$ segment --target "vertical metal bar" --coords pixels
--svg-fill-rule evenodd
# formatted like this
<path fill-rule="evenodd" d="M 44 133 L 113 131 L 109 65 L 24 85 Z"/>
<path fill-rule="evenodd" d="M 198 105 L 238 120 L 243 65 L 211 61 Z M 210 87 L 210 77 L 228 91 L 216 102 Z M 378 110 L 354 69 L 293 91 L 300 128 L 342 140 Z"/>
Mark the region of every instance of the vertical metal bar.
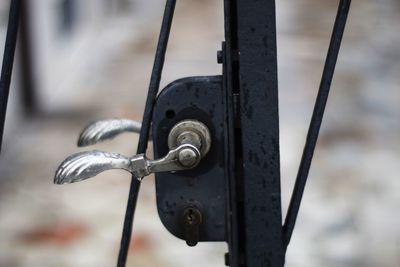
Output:
<path fill-rule="evenodd" d="M 224 0 L 225 36 L 225 41 L 223 44 L 223 70 L 225 118 L 226 121 L 225 126 L 225 163 L 228 193 L 227 200 L 228 240 L 229 252 L 225 257 L 226 264 L 232 267 L 239 267 L 240 259 L 243 258 L 244 248 L 244 242 L 242 242 L 243 231 L 238 231 L 244 222 L 238 218 L 242 216 L 238 214 L 242 212 L 240 203 L 242 203 L 237 182 L 237 176 L 239 176 L 237 170 L 237 157 L 241 158 L 240 153 L 235 153 L 241 150 L 240 137 L 235 135 L 236 130 L 235 125 L 234 94 L 238 92 L 239 84 L 238 79 L 237 56 L 238 46 L 237 48 L 236 5 L 236 1 Z M 238 132 L 241 132 L 239 127 Z"/>
<path fill-rule="evenodd" d="M 176 2 L 176 0 L 167 0 L 159 38 L 153 67 L 149 86 L 142 124 L 137 151 L 137 154 L 142 154 L 146 152 L 149 138 L 149 135 L 154 106 L 159 89 L 164 62 L 174 13 Z M 125 216 L 120 248 L 117 265 L 119 267 L 124 267 L 126 264 L 131 237 L 134 217 L 139 190 L 141 182 L 133 176 L 130 188 Z"/>
<path fill-rule="evenodd" d="M 283 229 L 285 248 L 289 244 L 296 221 L 310 168 L 322 121 L 331 85 L 343 35 L 350 7 L 351 0 L 341 0 L 339 6 L 330 43 L 321 81 L 307 137 L 302 157 L 288 211 Z"/>
<path fill-rule="evenodd" d="M 33 72 L 34 64 L 32 52 L 33 52 L 32 39 L 31 32 L 31 22 L 30 11 L 29 7 L 30 3 L 29 0 L 21 0 L 21 11 L 20 34 L 20 39 L 19 46 L 21 65 L 21 84 L 22 98 L 23 108 L 25 115 L 29 116 L 34 114 L 37 110 L 36 91 L 36 85 Z"/>
<path fill-rule="evenodd" d="M 0 81 L 0 152 L 3 136 L 6 114 L 8 100 L 11 81 L 14 59 L 15 51 L 17 40 L 18 27 L 19 23 L 20 7 L 20 0 L 11 0 L 8 25 L 5 47 L 4 51 L 2 67 Z"/>
<path fill-rule="evenodd" d="M 239 50 L 240 104 L 240 113 L 241 131 L 244 204 L 245 241 L 246 267 L 281 267 L 284 263 L 284 253 L 282 239 L 281 194 L 280 185 L 279 119 L 278 108 L 277 55 L 275 4 L 275 0 L 237 0 L 237 30 Z"/>

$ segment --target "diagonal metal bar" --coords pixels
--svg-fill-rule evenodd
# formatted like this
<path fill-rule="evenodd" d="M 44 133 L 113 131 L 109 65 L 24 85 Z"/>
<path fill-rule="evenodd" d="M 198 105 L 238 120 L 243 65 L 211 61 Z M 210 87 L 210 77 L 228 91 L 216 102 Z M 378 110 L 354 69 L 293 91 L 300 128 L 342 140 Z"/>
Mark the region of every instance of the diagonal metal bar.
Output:
<path fill-rule="evenodd" d="M 18 32 L 21 2 L 20 0 L 12 0 L 10 6 L 9 18 L 4 52 L 3 59 L 0 81 L 0 152 L 3 137 L 6 114 L 9 94 L 15 53 Z"/>
<path fill-rule="evenodd" d="M 167 0 L 166 4 L 159 38 L 153 67 L 148 92 L 139 140 L 137 154 L 141 154 L 146 152 L 149 136 L 152 115 L 154 106 L 159 89 L 165 58 L 175 8 L 176 0 Z M 122 235 L 120 249 L 118 258 L 117 267 L 124 267 L 126 264 L 127 258 L 132 232 L 133 223 L 137 200 L 141 182 L 133 176 L 129 194 Z"/>
<path fill-rule="evenodd" d="M 307 180 L 311 164 L 321 125 L 326 105 L 337 60 L 343 35 L 350 7 L 351 0 L 340 0 L 339 6 L 330 43 L 321 81 L 308 133 L 304 149 L 295 184 L 288 211 L 283 228 L 283 239 L 285 247 L 287 247 L 290 241 L 296 221 Z"/>

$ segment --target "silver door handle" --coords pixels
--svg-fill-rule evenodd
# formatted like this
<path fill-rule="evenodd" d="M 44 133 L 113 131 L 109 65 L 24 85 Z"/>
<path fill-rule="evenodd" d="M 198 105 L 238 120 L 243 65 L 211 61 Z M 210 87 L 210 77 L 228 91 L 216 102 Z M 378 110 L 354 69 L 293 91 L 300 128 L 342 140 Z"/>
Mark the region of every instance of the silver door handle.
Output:
<path fill-rule="evenodd" d="M 127 119 L 109 119 L 103 120 L 96 121 L 90 124 L 83 129 L 78 139 L 78 146 L 81 147 L 91 145 L 111 139 L 122 133 L 127 132 L 131 132 L 140 133 L 141 127 L 141 122 L 139 122 Z"/>
<path fill-rule="evenodd" d="M 55 173 L 54 184 L 67 184 L 82 181 L 93 177 L 105 171 L 113 169 L 120 169 L 128 171 L 136 178 L 140 180 L 144 177 L 152 173 L 178 171 L 191 169 L 197 166 L 202 158 L 208 153 L 211 145 L 211 139 L 209 130 L 202 122 L 191 120 L 187 120 L 177 123 L 171 130 L 168 137 L 168 145 L 170 149 L 166 156 L 159 159 L 153 160 L 148 159 L 145 154 L 141 154 L 129 157 L 116 153 L 112 153 L 95 150 L 73 154 L 62 162 Z"/>
<path fill-rule="evenodd" d="M 93 177 L 105 171 L 113 169 L 121 169 L 130 172 L 135 178 L 140 179 L 152 173 L 161 172 L 166 172 L 184 170 L 194 168 L 200 161 L 201 157 L 200 152 L 195 146 L 188 144 L 183 144 L 178 147 L 170 151 L 163 158 L 155 160 L 149 160 L 143 153 L 129 158 L 117 153 L 111 153 L 97 150 L 79 153 L 72 155 L 62 162 L 56 172 L 54 180 L 54 184 L 69 184 L 85 180 Z"/>

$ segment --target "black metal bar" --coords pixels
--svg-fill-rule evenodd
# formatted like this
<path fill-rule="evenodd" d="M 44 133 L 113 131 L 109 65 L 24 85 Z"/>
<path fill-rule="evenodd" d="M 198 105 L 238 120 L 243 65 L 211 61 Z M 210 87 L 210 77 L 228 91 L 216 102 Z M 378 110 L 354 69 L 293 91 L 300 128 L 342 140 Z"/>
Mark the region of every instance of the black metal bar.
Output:
<path fill-rule="evenodd" d="M 278 102 L 277 57 L 275 0 L 237 0 L 237 30 L 239 54 L 239 65 L 241 142 L 242 149 L 240 153 L 242 158 L 235 163 L 242 166 L 243 175 L 238 185 L 242 184 L 244 215 L 243 229 L 245 237 L 245 267 L 282 267 L 284 263 L 284 251 L 282 241 L 282 226 L 280 178 L 279 125 Z"/>
<path fill-rule="evenodd" d="M 176 2 L 176 0 L 167 0 L 164 13 L 155 59 L 151 76 L 145 108 L 143 117 L 142 124 L 137 151 L 137 154 L 146 153 L 154 105 L 159 90 L 163 67 L 164 66 L 165 56 L 169 38 Z M 124 267 L 126 264 L 127 258 L 131 237 L 134 217 L 138 194 L 140 187 L 140 181 L 133 177 L 132 178 L 126 212 L 125 216 L 120 249 L 118 258 L 117 267 Z"/>
<path fill-rule="evenodd" d="M 227 196 L 227 214 L 228 222 L 227 226 L 228 230 L 228 244 L 229 252 L 225 257 L 226 265 L 233 267 L 239 267 L 240 259 L 244 257 L 244 242 L 241 242 L 244 236 L 243 231 L 237 230 L 243 227 L 243 221 L 239 219 L 239 212 L 243 213 L 242 205 L 238 204 L 242 202 L 238 195 L 239 188 L 236 181 L 236 176 L 240 176 L 236 170 L 238 167 L 236 157 L 241 150 L 240 135 L 235 137 L 235 124 L 234 93 L 238 94 L 239 83 L 239 79 L 236 54 L 238 50 L 237 41 L 236 1 L 224 0 L 225 34 L 225 41 L 223 44 L 223 70 L 225 118 L 225 164 L 227 179 L 227 186 L 229 194 Z M 236 131 L 240 133 L 240 126 Z"/>
<path fill-rule="evenodd" d="M 290 241 L 297 217 L 308 176 L 313 156 L 319 133 L 333 77 L 343 35 L 350 7 L 351 0 L 341 0 L 339 6 L 330 43 L 321 81 L 307 137 L 301 161 L 296 180 L 288 211 L 283 228 L 284 245 L 287 247 Z"/>
<path fill-rule="evenodd" d="M 2 67 L 0 81 L 0 152 L 3 137 L 6 114 L 9 94 L 14 60 L 14 58 L 17 40 L 20 12 L 20 0 L 11 0 L 8 25 L 5 47 L 4 51 Z"/>
<path fill-rule="evenodd" d="M 32 116 L 37 110 L 36 88 L 36 84 L 33 71 L 34 67 L 34 62 L 32 40 L 31 21 L 29 5 L 32 3 L 28 0 L 21 0 L 21 15 L 19 43 L 20 60 L 21 82 L 21 88 L 23 108 L 24 112 L 26 116 Z"/>

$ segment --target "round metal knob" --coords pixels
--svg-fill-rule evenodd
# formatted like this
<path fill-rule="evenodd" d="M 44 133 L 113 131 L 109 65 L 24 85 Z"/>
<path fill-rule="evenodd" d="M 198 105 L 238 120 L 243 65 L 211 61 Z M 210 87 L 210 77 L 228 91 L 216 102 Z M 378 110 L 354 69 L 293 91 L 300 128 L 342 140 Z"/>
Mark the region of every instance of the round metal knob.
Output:
<path fill-rule="evenodd" d="M 180 150 L 180 151 L 178 155 L 178 160 L 181 165 L 185 167 L 191 167 L 195 165 L 196 163 L 196 154 L 194 150 L 192 149 L 187 148 Z"/>
<path fill-rule="evenodd" d="M 207 126 L 203 123 L 199 121 L 195 120 L 185 120 L 176 124 L 171 130 L 168 137 L 168 145 L 170 149 L 175 148 L 182 144 L 191 144 L 197 147 L 200 151 L 202 158 L 207 154 L 211 147 L 211 137 L 210 132 Z"/>

